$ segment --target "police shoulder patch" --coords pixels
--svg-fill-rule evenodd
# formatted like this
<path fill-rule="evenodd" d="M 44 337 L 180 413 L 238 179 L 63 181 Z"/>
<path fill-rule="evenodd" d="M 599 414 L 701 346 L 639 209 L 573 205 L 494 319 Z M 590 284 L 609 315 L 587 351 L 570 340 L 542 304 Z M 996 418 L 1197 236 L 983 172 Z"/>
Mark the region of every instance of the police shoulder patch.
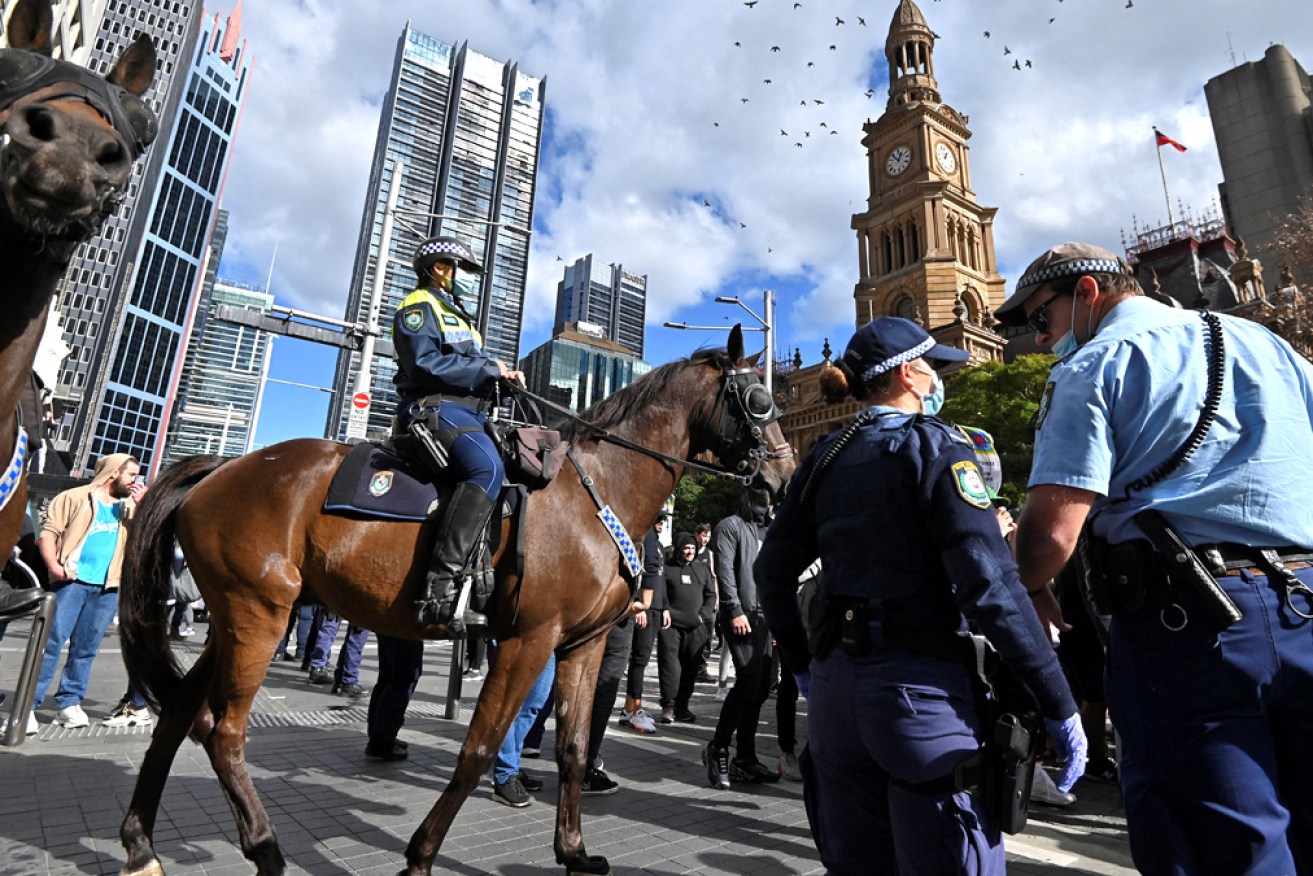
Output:
<path fill-rule="evenodd" d="M 405 328 L 410 331 L 417 331 L 423 327 L 425 319 L 424 311 L 424 307 L 413 307 L 403 312 L 402 321 Z"/>
<path fill-rule="evenodd" d="M 1037 430 L 1041 428 L 1048 414 L 1052 399 L 1055 387 L 1055 382 L 1049 380 L 1046 385 L 1036 412 L 1029 424 L 1030 428 Z"/>
<path fill-rule="evenodd" d="M 955 485 L 962 499 L 972 506 L 983 509 L 989 508 L 991 503 L 982 474 L 974 461 L 965 460 L 953 464 L 952 469 Z"/>

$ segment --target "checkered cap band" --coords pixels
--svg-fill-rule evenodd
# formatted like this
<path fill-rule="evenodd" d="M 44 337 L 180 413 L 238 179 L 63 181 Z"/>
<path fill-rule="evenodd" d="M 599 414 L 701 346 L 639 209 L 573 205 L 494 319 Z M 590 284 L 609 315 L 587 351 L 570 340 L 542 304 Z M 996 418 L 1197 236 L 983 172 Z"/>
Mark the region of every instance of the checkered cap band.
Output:
<path fill-rule="evenodd" d="M 1125 272 L 1125 265 L 1118 260 L 1098 259 L 1080 259 L 1048 266 L 1024 275 L 1017 282 L 1017 289 L 1024 289 L 1042 284 L 1063 277 L 1094 273 L 1103 273 L 1120 274 Z"/>
<path fill-rule="evenodd" d="M 458 242 L 442 240 L 433 240 L 422 244 L 416 254 L 417 258 L 443 254 L 451 254 L 460 259 L 467 259 L 471 257 L 467 248 Z"/>
<path fill-rule="evenodd" d="M 861 375 L 863 382 L 868 381 L 874 377 L 899 365 L 919 358 L 935 346 L 936 342 L 932 337 L 927 337 L 924 341 L 912 348 L 887 359 L 864 370 Z"/>

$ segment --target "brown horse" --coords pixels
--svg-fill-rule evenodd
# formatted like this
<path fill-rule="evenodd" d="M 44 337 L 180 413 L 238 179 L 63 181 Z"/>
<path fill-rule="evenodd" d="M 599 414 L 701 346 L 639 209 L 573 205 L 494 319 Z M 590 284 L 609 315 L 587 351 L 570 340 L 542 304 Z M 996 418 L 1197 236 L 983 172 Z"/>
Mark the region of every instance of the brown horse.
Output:
<path fill-rule="evenodd" d="M 51 60 L 52 0 L 20 0 L 10 16 L 7 32 L 11 48 L 0 50 L 0 470 L 0 475 L 15 457 L 19 436 L 16 413 L 21 395 L 27 386 L 46 322 L 49 301 L 77 245 L 94 233 L 117 205 L 134 160 L 155 134 L 155 118 L 138 98 L 150 85 L 157 59 L 149 38 L 140 36 L 103 80 L 72 64 Z M 26 484 L 23 480 L 0 513 L 0 556 L 17 542 L 26 504 Z M 27 424 L 31 435 L 39 434 L 39 424 Z"/>
<path fill-rule="evenodd" d="M 161 714 L 121 830 L 130 875 L 163 872 L 150 842 L 160 798 L 175 751 L 188 734 L 205 747 L 238 821 L 241 846 L 260 874 L 280 874 L 285 866 L 274 831 L 244 765 L 247 716 L 298 597 L 321 600 L 331 611 L 379 633 L 402 638 L 440 638 L 445 628 L 417 623 L 412 602 L 422 588 L 432 532 L 419 524 L 354 519 L 321 512 L 330 481 L 348 447 L 319 440 L 294 440 L 230 461 L 200 456 L 180 463 L 159 477 L 139 509 L 128 544 L 120 607 L 124 655 L 135 688 L 146 691 Z M 605 859 L 586 855 L 580 824 L 580 794 L 591 704 L 607 628 L 624 615 L 630 594 L 616 545 L 599 519 L 591 488 L 639 543 L 696 454 L 708 452 L 778 495 L 796 465 L 754 367 L 742 357 L 742 336 L 736 326 L 727 351 L 705 351 L 662 367 L 603 402 L 564 433 L 578 461 L 525 503 L 524 575 L 516 574 L 514 551 L 498 549 L 490 633 L 501 643 L 498 658 L 485 682 L 450 784 L 417 830 L 406 851 L 409 875 L 427 874 L 453 819 L 493 760 L 509 726 L 552 651 L 557 654 L 557 760 L 561 773 L 555 841 L 556 858 L 571 873 L 610 873 Z M 175 535 L 211 614 L 212 638 L 185 677 L 172 655 L 159 606 L 167 595 Z M 510 522 L 503 522 L 502 546 L 509 541 Z"/>

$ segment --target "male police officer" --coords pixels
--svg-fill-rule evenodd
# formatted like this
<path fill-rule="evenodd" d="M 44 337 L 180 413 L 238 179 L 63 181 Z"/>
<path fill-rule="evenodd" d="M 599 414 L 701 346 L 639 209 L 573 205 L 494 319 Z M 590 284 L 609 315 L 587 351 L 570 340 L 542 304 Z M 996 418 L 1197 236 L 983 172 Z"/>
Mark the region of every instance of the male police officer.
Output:
<path fill-rule="evenodd" d="M 1036 695 L 1057 749 L 1068 761 L 1058 784 L 1066 791 L 1082 774 L 1085 742 L 1077 711 L 1052 647 L 1026 599 L 968 439 L 932 416 L 944 399 L 935 364 L 966 360 L 967 352 L 938 344 L 914 322 L 886 316 L 858 328 L 836 368 L 823 371 L 822 388 L 830 402 L 851 394 L 867 407 L 852 426 L 821 441 L 798 469 L 754 566 L 767 622 L 810 705 L 808 747 L 801 758 L 809 820 L 827 873 L 842 876 L 874 873 L 997 874 L 1006 869 L 1000 827 L 956 768 L 969 764 L 989 731 L 977 707 L 974 658 L 967 660 L 966 619 L 971 619 Z M 811 652 L 796 600 L 798 577 L 819 556 L 824 564 L 813 605 L 824 608 L 824 623 L 811 623 Z"/>
<path fill-rule="evenodd" d="M 1092 596 L 1111 612 L 1108 703 L 1123 744 L 1121 777 L 1134 863 L 1147 874 L 1313 873 L 1313 760 L 1306 749 L 1313 732 L 1313 580 L 1313 507 L 1306 490 L 1313 453 L 1313 366 L 1267 329 L 1244 320 L 1170 308 L 1145 297 L 1126 264 L 1102 247 L 1073 243 L 1052 248 L 1030 264 L 997 317 L 1007 325 L 1031 325 L 1039 345 L 1059 355 L 1041 404 L 1028 503 L 1017 535 L 1021 577 L 1042 619 L 1065 628 L 1049 582 L 1067 562 L 1089 517 Z"/>
<path fill-rule="evenodd" d="M 456 238 L 441 236 L 426 240 L 416 251 L 413 262 L 419 287 L 401 302 L 394 317 L 393 331 L 398 367 L 394 380 L 400 399 L 397 416 L 398 431 L 405 434 L 414 423 L 422 431 L 420 445 L 445 450 L 451 471 L 462 480 L 438 510 L 438 525 L 424 596 L 417 604 L 420 622 L 446 624 L 449 636 L 462 636 L 466 627 L 486 625 L 486 618 L 471 611 L 455 617 L 459 581 L 467 572 L 467 564 L 486 525 L 503 479 L 503 467 L 498 453 L 484 426 L 486 418 L 481 408 L 494 393 L 497 380 L 523 381 L 523 374 L 482 353 L 480 336 L 462 302 L 463 278 L 458 278 L 458 270 L 477 274 L 483 271 L 467 247 Z M 430 464 L 439 469 L 444 461 L 435 457 Z"/>

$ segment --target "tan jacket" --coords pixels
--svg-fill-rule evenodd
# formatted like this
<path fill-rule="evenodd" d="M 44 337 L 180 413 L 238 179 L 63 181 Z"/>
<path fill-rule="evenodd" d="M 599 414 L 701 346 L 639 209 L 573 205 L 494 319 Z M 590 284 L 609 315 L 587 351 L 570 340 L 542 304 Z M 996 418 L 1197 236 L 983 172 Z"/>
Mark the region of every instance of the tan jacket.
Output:
<path fill-rule="evenodd" d="M 49 507 L 47 518 L 41 529 L 40 538 L 53 540 L 60 564 L 65 566 L 76 562 L 95 515 L 93 492 L 99 485 L 107 481 L 123 467 L 131 457 L 127 454 L 111 454 L 98 460 L 94 477 L 90 485 L 69 489 L 55 496 Z M 107 575 L 105 586 L 107 590 L 119 588 L 126 538 L 126 526 L 135 511 L 135 501 L 129 497 L 122 500 L 124 511 L 118 538 Z"/>

